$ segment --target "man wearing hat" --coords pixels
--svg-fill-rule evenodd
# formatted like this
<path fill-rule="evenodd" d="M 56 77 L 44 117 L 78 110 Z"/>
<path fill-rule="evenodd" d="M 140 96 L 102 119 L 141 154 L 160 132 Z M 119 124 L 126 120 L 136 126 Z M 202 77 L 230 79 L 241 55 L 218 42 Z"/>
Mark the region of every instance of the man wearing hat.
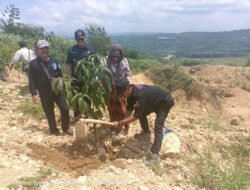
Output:
<path fill-rule="evenodd" d="M 120 121 L 113 122 L 114 126 L 122 126 L 138 119 L 140 120 L 142 131 L 140 134 L 136 134 L 135 137 L 140 139 L 140 137 L 150 136 L 150 131 L 148 123 L 147 116 L 148 115 L 153 112 L 156 113 L 155 126 L 154 130 L 155 134 L 154 141 L 148 156 L 148 159 L 157 159 L 161 148 L 163 137 L 163 129 L 166 128 L 164 124 L 170 110 L 174 106 L 174 101 L 172 97 L 168 92 L 163 90 L 159 87 L 155 86 L 143 85 L 138 85 L 130 84 L 126 80 L 117 85 L 117 93 L 119 97 L 125 97 L 127 100 L 127 110 L 134 111 L 129 117 L 124 119 Z"/>
<path fill-rule="evenodd" d="M 67 74 L 69 74 L 74 78 L 76 78 L 76 76 L 74 72 L 74 69 L 78 61 L 84 58 L 87 58 L 90 54 L 94 54 L 95 52 L 95 50 L 89 47 L 87 47 L 86 40 L 86 36 L 84 31 L 80 29 L 79 29 L 75 31 L 75 35 L 76 45 L 75 45 L 68 50 L 66 63 L 67 65 Z M 75 80 L 72 84 L 73 86 L 77 86 L 78 88 L 82 88 L 82 84 L 81 84 L 76 81 Z M 75 110 L 74 111 L 74 117 L 77 118 L 80 114 L 79 110 L 77 109 Z"/>
<path fill-rule="evenodd" d="M 49 128 L 51 135 L 59 135 L 60 133 L 56 125 L 55 115 L 54 110 L 54 103 L 56 103 L 60 110 L 62 123 L 62 128 L 63 132 L 69 135 L 73 135 L 73 131 L 69 127 L 69 109 L 64 96 L 60 94 L 56 95 L 52 90 L 50 82 L 50 78 L 57 78 L 62 76 L 62 73 L 60 65 L 57 61 L 49 57 L 49 43 L 45 40 L 38 40 L 36 44 L 36 48 L 37 58 L 30 62 L 29 71 L 29 87 L 33 102 L 38 104 L 40 98 L 43 109 L 48 120 Z M 38 97 L 37 91 L 40 93 Z"/>

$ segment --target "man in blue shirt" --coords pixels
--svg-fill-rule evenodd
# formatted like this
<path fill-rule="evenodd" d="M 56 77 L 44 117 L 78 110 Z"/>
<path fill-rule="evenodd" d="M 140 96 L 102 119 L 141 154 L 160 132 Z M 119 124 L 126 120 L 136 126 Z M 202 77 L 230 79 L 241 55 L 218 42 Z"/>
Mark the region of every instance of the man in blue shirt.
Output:
<path fill-rule="evenodd" d="M 48 120 L 49 127 L 51 135 L 58 135 L 60 134 L 56 124 L 54 108 L 54 103 L 56 103 L 60 109 L 62 124 L 62 128 L 63 132 L 69 135 L 73 135 L 73 131 L 69 127 L 69 109 L 65 97 L 61 94 L 57 95 L 53 92 L 51 87 L 50 78 L 55 78 L 62 77 L 62 71 L 58 62 L 50 57 L 49 56 L 49 43 L 45 40 L 40 40 L 36 42 L 37 58 L 31 61 L 29 67 L 29 87 L 33 102 L 38 103 L 40 98 L 43 109 Z M 37 91 L 39 92 L 39 97 L 37 92 Z"/>
<path fill-rule="evenodd" d="M 76 65 L 78 61 L 88 57 L 90 55 L 95 53 L 95 51 L 87 46 L 86 41 L 86 36 L 84 31 L 80 29 L 79 29 L 75 31 L 75 35 L 76 45 L 75 45 L 68 50 L 66 63 L 67 65 L 67 74 L 71 75 L 73 78 L 77 78 L 77 77 L 74 71 Z M 71 83 L 73 87 L 77 87 L 81 89 L 83 85 L 80 83 L 76 81 L 75 81 Z M 74 110 L 74 116 L 76 119 L 80 116 L 80 112 L 79 109 L 75 109 L 77 110 Z"/>

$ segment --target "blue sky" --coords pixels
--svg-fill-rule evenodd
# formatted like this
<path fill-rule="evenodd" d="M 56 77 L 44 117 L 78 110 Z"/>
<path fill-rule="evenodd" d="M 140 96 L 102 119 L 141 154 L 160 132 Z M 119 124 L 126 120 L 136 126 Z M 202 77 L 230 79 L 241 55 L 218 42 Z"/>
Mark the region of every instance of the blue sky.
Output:
<path fill-rule="evenodd" d="M 67 35 L 71 35 L 77 28 L 83 28 L 89 24 L 93 24 L 104 27 L 110 33 L 137 32 L 175 32 L 198 31 L 220 31 L 250 28 L 250 0 L 114 0 L 27 0 L 0 0 L 0 11 L 2 12 L 6 6 L 12 3 L 21 10 L 21 22 L 28 24 L 43 26 L 47 31 L 53 31 L 58 34 Z"/>

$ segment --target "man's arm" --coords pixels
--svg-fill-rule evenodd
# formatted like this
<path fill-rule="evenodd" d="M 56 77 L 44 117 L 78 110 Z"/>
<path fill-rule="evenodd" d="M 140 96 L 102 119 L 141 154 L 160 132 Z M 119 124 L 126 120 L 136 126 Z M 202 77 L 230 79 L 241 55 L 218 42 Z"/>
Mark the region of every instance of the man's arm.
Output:
<path fill-rule="evenodd" d="M 130 81 L 131 73 L 131 72 L 128 61 L 125 57 L 123 60 L 124 61 L 123 65 L 124 63 L 124 78 L 125 78 L 129 81 Z"/>
<path fill-rule="evenodd" d="M 34 80 L 35 77 L 34 77 L 36 74 L 34 69 L 33 64 L 30 64 L 28 76 L 29 80 L 29 87 L 30 93 L 32 97 L 32 99 L 34 103 L 38 103 L 39 101 L 39 96 L 37 94 L 37 89 L 35 85 Z"/>
<path fill-rule="evenodd" d="M 13 69 L 14 65 L 15 64 L 19 61 L 21 60 L 21 52 L 18 50 L 13 57 L 9 66 L 10 71 Z"/>
<path fill-rule="evenodd" d="M 67 53 L 66 64 L 66 73 L 67 75 L 71 75 L 72 71 L 72 67 L 73 61 L 72 55 L 71 51 L 72 53 L 72 48 L 70 48 Z"/>
<path fill-rule="evenodd" d="M 126 124 L 130 123 L 138 119 L 133 115 L 135 114 L 131 114 L 130 116 L 120 121 L 114 121 L 113 124 L 114 127 L 122 126 Z"/>

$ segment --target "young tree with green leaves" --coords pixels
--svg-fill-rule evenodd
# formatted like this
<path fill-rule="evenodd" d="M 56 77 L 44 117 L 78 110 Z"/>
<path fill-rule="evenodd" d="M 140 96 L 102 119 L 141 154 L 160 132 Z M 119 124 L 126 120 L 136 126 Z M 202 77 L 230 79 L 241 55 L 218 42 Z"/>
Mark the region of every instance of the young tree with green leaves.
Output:
<path fill-rule="evenodd" d="M 54 90 L 56 94 L 64 92 L 68 101 L 69 105 L 74 109 L 78 108 L 81 113 L 87 113 L 94 119 L 101 119 L 103 116 L 103 112 L 105 108 L 110 93 L 112 89 L 112 83 L 111 78 L 108 71 L 100 62 L 99 56 L 95 54 L 88 57 L 78 61 L 76 66 L 74 70 L 76 78 L 67 76 L 58 80 L 55 86 Z M 81 87 L 72 85 L 72 81 L 78 82 L 78 83 L 82 84 Z"/>
<path fill-rule="evenodd" d="M 88 45 L 95 47 L 97 52 L 98 53 L 102 55 L 107 55 L 107 51 L 110 49 L 111 45 L 111 40 L 106 31 L 104 27 L 100 27 L 95 25 L 90 25 L 85 28 L 85 32 L 87 37 L 88 43 Z"/>

